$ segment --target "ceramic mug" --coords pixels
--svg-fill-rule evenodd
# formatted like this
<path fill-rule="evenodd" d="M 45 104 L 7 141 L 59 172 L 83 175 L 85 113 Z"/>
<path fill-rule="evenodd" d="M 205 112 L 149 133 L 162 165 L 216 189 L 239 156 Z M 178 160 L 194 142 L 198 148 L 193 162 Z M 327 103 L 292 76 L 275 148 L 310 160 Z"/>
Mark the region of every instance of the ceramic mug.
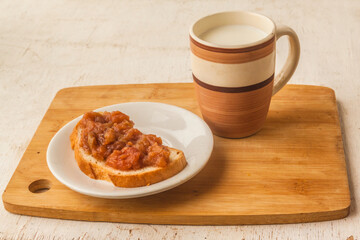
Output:
<path fill-rule="evenodd" d="M 239 11 L 235 12 L 221 12 L 201 18 L 190 27 L 190 42 L 192 71 L 199 104 L 203 118 L 208 124 L 215 135 L 231 138 L 237 138 L 246 137 L 256 133 L 261 129 L 265 122 L 272 96 L 277 92 L 287 83 L 297 67 L 300 54 L 300 44 L 296 33 L 289 27 L 282 25 L 277 25 L 269 18 L 256 13 Z M 263 37 L 246 43 L 227 45 L 206 41 L 201 37 L 211 29 L 222 27 L 228 25 L 238 25 L 254 27 L 264 32 Z M 281 71 L 275 77 L 276 41 L 283 36 L 288 36 L 290 49 L 287 59 Z"/>

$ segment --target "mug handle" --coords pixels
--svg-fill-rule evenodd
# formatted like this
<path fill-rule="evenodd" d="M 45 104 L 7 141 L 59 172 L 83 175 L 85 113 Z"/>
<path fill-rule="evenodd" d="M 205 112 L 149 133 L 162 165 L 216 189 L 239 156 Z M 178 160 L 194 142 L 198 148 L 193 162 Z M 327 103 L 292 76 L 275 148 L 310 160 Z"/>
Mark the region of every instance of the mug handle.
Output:
<path fill-rule="evenodd" d="M 300 43 L 297 35 L 294 30 L 287 26 L 283 25 L 280 25 L 276 27 L 276 41 L 281 37 L 285 35 L 287 35 L 289 40 L 289 53 L 286 61 L 282 69 L 281 70 L 275 77 L 274 85 L 272 95 L 274 95 L 282 88 L 283 88 L 290 79 L 293 74 L 294 73 L 299 61 L 300 53 Z"/>

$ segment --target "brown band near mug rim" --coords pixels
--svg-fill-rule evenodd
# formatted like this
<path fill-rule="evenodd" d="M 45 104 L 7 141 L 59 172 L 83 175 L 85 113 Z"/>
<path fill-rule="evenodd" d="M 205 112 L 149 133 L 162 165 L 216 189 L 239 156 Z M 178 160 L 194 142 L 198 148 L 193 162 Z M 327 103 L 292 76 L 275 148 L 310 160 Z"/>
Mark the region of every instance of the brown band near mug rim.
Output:
<path fill-rule="evenodd" d="M 274 78 L 274 74 L 270 77 L 264 81 L 260 82 L 256 84 L 242 87 L 224 87 L 211 85 L 201 81 L 193 74 L 192 74 L 194 81 L 200 86 L 207 89 L 214 91 L 228 93 L 238 93 L 251 91 L 256 90 L 262 88 L 266 86 L 272 82 Z"/>
<path fill-rule="evenodd" d="M 209 47 L 201 44 L 195 41 L 190 37 L 191 41 L 190 42 L 190 48 L 192 53 L 199 58 L 208 61 L 217 63 L 228 64 L 237 64 L 251 62 L 265 57 L 271 54 L 275 51 L 275 42 L 274 37 L 265 43 L 250 47 L 246 48 L 232 49 L 226 49 Z"/>
<path fill-rule="evenodd" d="M 199 47 L 206 50 L 214 52 L 229 53 L 243 53 L 252 51 L 257 50 L 263 48 L 268 45 L 274 42 L 275 40 L 275 36 L 272 37 L 272 38 L 265 42 L 257 45 L 243 48 L 224 48 L 214 47 L 208 46 L 198 42 L 191 37 L 191 35 L 189 35 L 190 39 L 190 42 Z"/>

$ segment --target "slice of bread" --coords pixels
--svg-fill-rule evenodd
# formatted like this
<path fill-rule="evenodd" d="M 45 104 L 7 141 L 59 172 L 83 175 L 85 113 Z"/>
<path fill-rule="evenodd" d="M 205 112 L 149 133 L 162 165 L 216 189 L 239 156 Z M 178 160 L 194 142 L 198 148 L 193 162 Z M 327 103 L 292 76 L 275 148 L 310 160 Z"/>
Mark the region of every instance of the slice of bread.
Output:
<path fill-rule="evenodd" d="M 150 166 L 135 170 L 123 171 L 115 169 L 106 165 L 104 161 L 98 160 L 91 155 L 86 153 L 81 147 L 79 143 L 81 134 L 81 129 L 78 124 L 74 129 L 70 137 L 71 146 L 75 153 L 75 158 L 81 171 L 91 178 L 112 182 L 115 186 L 128 188 L 145 186 L 162 181 L 171 177 L 183 170 L 187 163 L 183 152 L 174 148 L 170 148 L 170 155 L 168 164 L 164 168 Z"/>

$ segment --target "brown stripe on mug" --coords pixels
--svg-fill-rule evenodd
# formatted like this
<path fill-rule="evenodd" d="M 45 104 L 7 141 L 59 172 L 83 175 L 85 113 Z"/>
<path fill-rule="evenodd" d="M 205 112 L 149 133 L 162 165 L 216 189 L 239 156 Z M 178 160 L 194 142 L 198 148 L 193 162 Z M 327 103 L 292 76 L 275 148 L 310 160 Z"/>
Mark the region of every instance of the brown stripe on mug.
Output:
<path fill-rule="evenodd" d="M 192 74 L 194 81 L 199 85 L 204 88 L 214 91 L 222 92 L 227 93 L 238 93 L 252 91 L 263 87 L 271 83 L 273 83 L 272 82 L 274 78 L 274 73 L 272 76 L 265 80 L 256 84 L 251 85 L 242 87 L 223 87 L 211 85 L 201 81 L 193 74 Z"/>
<path fill-rule="evenodd" d="M 204 119 L 215 135 L 231 138 L 237 138 L 251 135 L 259 131 L 265 122 L 271 99 L 273 87 L 273 76 L 266 80 L 252 90 L 236 92 L 231 93 L 222 91 L 215 91 L 206 87 L 194 79 L 195 81 L 195 87 L 200 108 Z"/>
<path fill-rule="evenodd" d="M 202 59 L 213 62 L 222 63 L 232 64 L 243 63 L 253 61 L 267 56 L 272 53 L 275 49 L 275 37 L 274 37 L 267 41 L 261 44 L 255 46 L 244 48 L 236 48 L 232 49 L 218 48 L 207 46 L 197 42 L 190 36 L 190 48 L 193 54 Z"/>

